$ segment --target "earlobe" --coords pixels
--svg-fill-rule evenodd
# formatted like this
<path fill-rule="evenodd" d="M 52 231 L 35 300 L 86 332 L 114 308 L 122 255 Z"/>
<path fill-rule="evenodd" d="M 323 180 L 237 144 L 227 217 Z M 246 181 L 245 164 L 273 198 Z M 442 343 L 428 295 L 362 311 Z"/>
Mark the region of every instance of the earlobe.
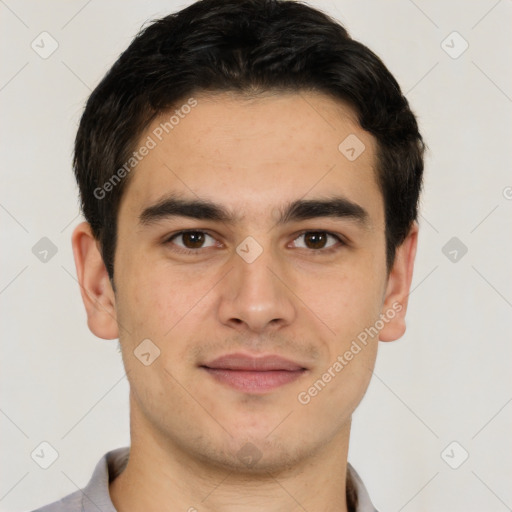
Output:
<path fill-rule="evenodd" d="M 83 221 L 74 230 L 72 236 L 72 244 L 75 263 L 82 298 L 86 310 L 89 329 L 97 336 L 104 339 L 112 339 L 119 338 L 115 302 L 115 295 L 105 266 L 101 255 L 99 243 L 94 237 L 89 223 Z"/>
<path fill-rule="evenodd" d="M 414 222 L 404 242 L 397 248 L 394 262 L 388 280 L 381 314 L 382 313 L 387 319 L 383 328 L 380 332 L 379 339 L 382 341 L 393 341 L 398 339 L 405 333 L 406 327 L 405 319 L 409 296 L 417 247 L 418 235 L 418 223 Z"/>

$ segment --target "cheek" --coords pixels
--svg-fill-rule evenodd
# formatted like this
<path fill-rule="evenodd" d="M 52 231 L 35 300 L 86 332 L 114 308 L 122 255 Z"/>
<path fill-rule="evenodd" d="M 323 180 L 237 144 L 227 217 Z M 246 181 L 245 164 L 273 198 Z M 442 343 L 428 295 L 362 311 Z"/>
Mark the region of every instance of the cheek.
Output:
<path fill-rule="evenodd" d="M 377 351 L 377 344 L 374 342 L 366 345 L 358 344 L 361 351 L 353 355 L 351 361 L 346 361 L 346 351 L 343 358 L 346 362 L 339 374 L 331 380 L 329 389 L 330 395 L 326 394 L 324 404 L 328 407 L 328 403 L 335 403 L 339 404 L 339 411 L 345 411 L 351 414 L 357 407 L 364 395 L 370 382 L 375 362 Z M 331 373 L 336 374 L 333 370 Z"/>
<path fill-rule="evenodd" d="M 329 363 L 313 376 L 297 397 L 299 410 L 313 422 L 315 429 L 323 430 L 325 435 L 335 435 L 338 431 L 340 426 L 348 421 L 362 399 L 370 382 L 376 356 L 377 343 L 370 343 L 365 346 L 361 344 L 359 348 L 350 350 L 350 345 L 346 346 L 331 357 Z M 347 360 L 346 353 L 347 349 L 352 353 L 351 360 Z"/>
<path fill-rule="evenodd" d="M 368 265 L 345 265 L 319 277 L 307 277 L 308 285 L 303 288 L 303 293 L 299 294 L 310 308 L 317 313 L 319 318 L 328 326 L 333 338 L 338 339 L 337 344 L 342 344 L 349 338 L 357 335 L 360 330 L 374 323 L 380 312 L 383 285 L 379 273 L 371 267 L 372 259 L 368 258 Z"/>
<path fill-rule="evenodd" d="M 146 264 L 138 263 L 135 259 L 124 268 L 123 279 L 123 287 L 119 291 L 120 302 L 119 313 L 119 321 L 131 332 L 129 336 L 133 343 L 146 338 L 152 339 L 163 350 L 175 352 L 180 349 L 179 339 L 185 330 L 190 336 L 190 328 L 198 329 L 198 317 L 204 315 L 207 302 L 204 298 L 215 283 L 215 279 L 209 279 L 196 273 L 192 274 L 179 267 L 171 269 L 169 264 L 152 262 Z"/>

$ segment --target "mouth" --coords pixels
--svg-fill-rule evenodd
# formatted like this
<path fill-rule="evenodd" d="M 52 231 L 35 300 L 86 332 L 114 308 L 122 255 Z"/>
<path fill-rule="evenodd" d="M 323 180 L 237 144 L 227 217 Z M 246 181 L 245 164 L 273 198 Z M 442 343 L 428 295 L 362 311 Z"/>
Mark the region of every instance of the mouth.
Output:
<path fill-rule="evenodd" d="M 199 367 L 205 371 L 215 380 L 224 385 L 246 393 L 264 393 L 293 382 L 309 371 L 300 364 L 276 355 L 271 355 L 256 357 L 239 353 L 222 356 Z"/>

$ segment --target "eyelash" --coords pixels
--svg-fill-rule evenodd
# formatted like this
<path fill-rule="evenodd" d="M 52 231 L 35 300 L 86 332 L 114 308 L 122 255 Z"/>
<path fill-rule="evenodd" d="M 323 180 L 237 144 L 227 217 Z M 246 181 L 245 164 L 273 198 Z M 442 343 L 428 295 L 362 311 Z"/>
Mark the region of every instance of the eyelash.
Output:
<path fill-rule="evenodd" d="M 334 238 L 342 245 L 335 245 L 326 249 L 311 249 L 305 248 L 312 253 L 323 254 L 330 254 L 340 249 L 340 248 L 348 245 L 346 241 L 343 238 L 336 234 L 328 231 L 316 230 L 305 230 L 298 234 L 294 241 L 298 238 L 306 234 L 316 234 L 314 233 L 325 234 Z M 186 233 L 200 233 L 205 234 L 213 238 L 215 238 L 206 231 L 195 229 L 191 229 L 187 230 L 183 230 L 173 234 L 164 240 L 164 245 L 171 244 L 174 239 Z M 202 250 L 207 248 L 189 249 L 176 246 L 172 250 L 178 253 L 188 255 L 196 255 L 200 254 Z"/>

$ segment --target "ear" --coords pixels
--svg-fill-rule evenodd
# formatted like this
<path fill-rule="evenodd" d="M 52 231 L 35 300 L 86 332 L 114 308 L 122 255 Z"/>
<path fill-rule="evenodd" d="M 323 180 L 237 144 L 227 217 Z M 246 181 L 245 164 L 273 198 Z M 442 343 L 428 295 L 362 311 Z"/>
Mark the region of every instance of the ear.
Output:
<path fill-rule="evenodd" d="M 75 263 L 82 299 L 84 303 L 88 319 L 88 326 L 92 333 L 103 339 L 114 339 L 119 337 L 115 304 L 115 295 L 110 282 L 108 274 L 101 255 L 99 243 L 94 237 L 89 223 L 83 222 L 74 229 L 72 236 L 72 244 Z"/>
<path fill-rule="evenodd" d="M 418 230 L 419 228 L 417 222 L 414 222 L 404 242 L 397 248 L 394 262 L 389 275 L 383 304 L 381 313 L 388 319 L 380 333 L 379 338 L 382 341 L 393 341 L 398 339 L 405 333 L 406 327 L 405 320 L 417 246 Z"/>

